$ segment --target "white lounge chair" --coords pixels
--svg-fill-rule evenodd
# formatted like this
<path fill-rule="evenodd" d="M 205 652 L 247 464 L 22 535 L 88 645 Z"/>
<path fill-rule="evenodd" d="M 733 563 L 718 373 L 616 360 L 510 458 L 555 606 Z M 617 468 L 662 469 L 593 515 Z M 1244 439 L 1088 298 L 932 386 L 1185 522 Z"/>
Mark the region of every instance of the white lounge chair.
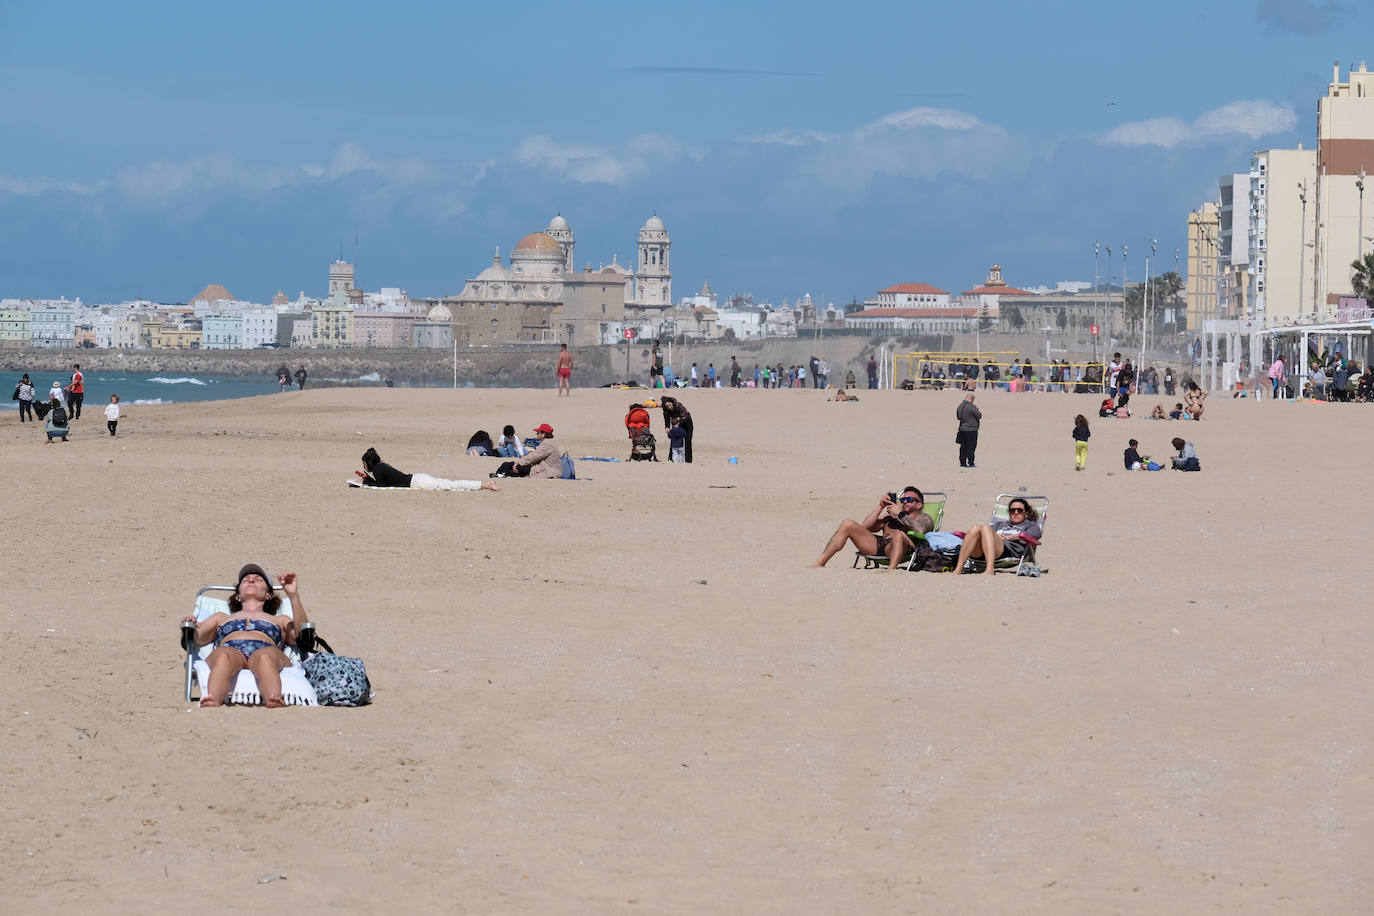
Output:
<path fill-rule="evenodd" d="M 281 670 L 282 696 L 287 705 L 314 706 L 319 705 L 315 690 L 307 679 L 301 665 L 302 654 L 310 651 L 315 639 L 314 623 L 307 623 L 301 629 L 295 646 L 287 645 L 284 650 L 292 665 Z M 185 656 L 185 700 L 193 700 L 193 684 L 198 685 L 200 696 L 204 696 L 209 676 L 209 667 L 206 660 L 215 647 L 213 643 L 198 647 L 195 642 L 195 624 L 187 622 L 181 625 L 181 643 Z M 219 612 L 228 612 L 228 596 L 235 592 L 236 586 L 209 585 L 201 588 L 197 593 L 194 615 L 197 623 Z M 226 705 L 264 705 L 254 674 L 246 668 L 240 671 L 226 699 Z M 281 593 L 281 585 L 274 584 L 283 601 L 279 613 L 291 616 L 290 599 Z M 224 598 L 208 594 L 213 592 L 225 593 Z"/>

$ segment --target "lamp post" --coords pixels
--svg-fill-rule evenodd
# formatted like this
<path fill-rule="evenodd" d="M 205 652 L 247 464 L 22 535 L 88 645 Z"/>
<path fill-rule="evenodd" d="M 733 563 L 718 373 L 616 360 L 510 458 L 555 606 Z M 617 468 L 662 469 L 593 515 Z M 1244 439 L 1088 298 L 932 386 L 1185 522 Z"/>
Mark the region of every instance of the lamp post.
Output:
<path fill-rule="evenodd" d="M 1363 255 L 1362 247 L 1363 241 L 1362 229 L 1363 223 L 1363 200 L 1364 180 L 1366 173 L 1362 166 L 1355 183 L 1358 194 L 1359 203 L 1357 225 L 1357 260 L 1363 260 Z"/>
<path fill-rule="evenodd" d="M 1098 295 L 1099 277 L 1099 245 L 1096 240 L 1093 245 L 1094 257 L 1094 324 L 1100 320 L 1100 308 Z M 1091 335 L 1093 339 L 1094 362 L 1098 360 L 1097 345 L 1097 335 Z"/>
<path fill-rule="evenodd" d="M 1108 300 L 1110 297 L 1110 290 L 1112 274 L 1111 262 L 1112 254 L 1112 247 L 1108 244 L 1105 248 L 1107 254 L 1108 264 L 1108 271 L 1106 279 L 1108 288 L 1107 292 Z M 1099 321 L 1099 335 L 1103 324 Z"/>
<path fill-rule="evenodd" d="M 1122 316 L 1124 319 L 1125 300 L 1128 269 L 1127 262 L 1128 248 L 1127 244 L 1123 242 L 1121 246 L 1122 262 L 1122 279 L 1121 283 L 1122 291 Z"/>
<path fill-rule="evenodd" d="M 1305 180 L 1298 183 L 1301 208 L 1301 214 L 1299 238 L 1299 258 L 1298 311 L 1299 316 L 1304 315 L 1303 301 L 1303 288 L 1305 281 L 1305 233 L 1306 229 L 1305 216 L 1307 198 L 1306 197 L 1306 184 Z"/>

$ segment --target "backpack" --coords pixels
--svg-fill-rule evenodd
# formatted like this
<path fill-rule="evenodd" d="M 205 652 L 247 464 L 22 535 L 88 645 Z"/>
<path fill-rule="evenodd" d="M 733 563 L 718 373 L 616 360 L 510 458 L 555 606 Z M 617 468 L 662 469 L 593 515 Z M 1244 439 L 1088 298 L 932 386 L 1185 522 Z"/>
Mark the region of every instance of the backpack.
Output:
<path fill-rule="evenodd" d="M 335 655 L 327 643 L 317 637 L 316 642 L 328 651 L 313 653 L 301 663 L 307 678 L 316 692 L 320 705 L 354 707 L 368 704 L 371 700 L 371 689 L 363 661 L 359 658 Z"/>
<path fill-rule="evenodd" d="M 656 437 L 646 429 L 634 436 L 631 454 L 631 461 L 657 461 L 656 454 Z"/>
<path fill-rule="evenodd" d="M 62 406 L 58 405 L 53 408 L 51 414 L 51 421 L 54 426 L 59 427 L 64 427 L 68 425 L 68 418 L 66 410 Z"/>

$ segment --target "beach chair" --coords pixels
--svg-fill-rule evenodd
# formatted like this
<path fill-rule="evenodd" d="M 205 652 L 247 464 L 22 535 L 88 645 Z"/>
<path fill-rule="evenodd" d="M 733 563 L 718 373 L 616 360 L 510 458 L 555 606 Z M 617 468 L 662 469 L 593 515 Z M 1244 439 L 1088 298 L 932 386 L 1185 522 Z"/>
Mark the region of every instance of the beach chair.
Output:
<path fill-rule="evenodd" d="M 1041 529 L 1041 541 L 1029 543 L 1025 553 L 1020 557 L 1005 555 L 999 558 L 994 565 L 994 572 L 1013 572 L 1017 574 L 1037 575 L 1049 571 L 1044 567 L 1040 566 L 1037 560 L 1038 552 L 1047 531 L 1047 521 L 1049 501 L 1048 496 L 1028 496 L 1020 494 L 1002 493 L 995 499 L 991 520 L 1009 520 L 1008 508 L 1011 501 L 1017 498 L 1023 499 L 1039 514 L 1038 523 Z M 969 560 L 972 571 L 981 572 L 985 567 L 985 561 L 981 558 Z"/>
<path fill-rule="evenodd" d="M 297 645 L 287 645 L 284 650 L 292 665 L 281 671 L 282 695 L 287 705 L 319 706 L 315 691 L 306 677 L 301 662 L 311 652 L 316 641 L 314 623 L 306 623 L 297 636 Z M 214 648 L 213 643 L 201 646 L 195 644 L 195 624 L 188 622 L 181 625 L 181 646 L 185 656 L 185 700 L 193 700 L 193 684 L 199 687 L 200 697 L 204 695 L 209 676 L 209 667 L 205 660 Z M 219 612 L 228 612 L 228 598 L 236 590 L 236 586 L 207 585 L 197 591 L 194 615 L 197 623 Z M 253 672 L 245 669 L 240 671 L 226 699 L 226 705 L 264 705 Z M 279 613 L 291 616 L 290 599 L 281 593 L 281 584 L 273 584 L 283 601 Z M 223 593 L 222 597 L 211 593 Z"/>
<path fill-rule="evenodd" d="M 923 493 L 924 501 L 923 512 L 931 517 L 934 524 L 933 530 L 940 530 L 943 514 L 947 500 L 947 494 L 941 491 L 931 491 Z M 857 550 L 852 568 L 858 568 L 862 560 L 864 569 L 885 568 L 890 564 L 887 556 L 865 554 Z M 919 536 L 914 532 L 908 532 L 908 536 L 915 538 Z"/>

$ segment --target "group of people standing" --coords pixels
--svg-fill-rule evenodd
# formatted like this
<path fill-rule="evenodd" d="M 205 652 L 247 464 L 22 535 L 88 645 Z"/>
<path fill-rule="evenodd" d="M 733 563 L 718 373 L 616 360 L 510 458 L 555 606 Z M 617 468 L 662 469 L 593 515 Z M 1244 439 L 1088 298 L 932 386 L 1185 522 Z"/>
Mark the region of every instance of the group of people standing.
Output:
<path fill-rule="evenodd" d="M 282 364 L 276 372 L 276 378 L 281 392 L 291 387 L 293 375 L 286 365 Z M 307 370 L 303 366 L 298 368 L 294 374 L 294 378 L 298 389 L 303 390 L 308 374 Z"/>
<path fill-rule="evenodd" d="M 81 418 L 85 389 L 85 377 L 79 364 L 74 364 L 71 380 L 65 385 L 60 381 L 54 381 L 44 401 L 37 402 L 36 390 L 28 374 L 24 374 L 14 390 L 12 399 L 18 402 L 21 423 L 31 421 L 45 421 L 46 442 L 51 443 L 55 438 L 66 442 L 70 431 L 70 422 Z M 111 394 L 109 403 L 104 411 L 110 436 L 115 437 L 120 414 L 119 395 Z"/>

